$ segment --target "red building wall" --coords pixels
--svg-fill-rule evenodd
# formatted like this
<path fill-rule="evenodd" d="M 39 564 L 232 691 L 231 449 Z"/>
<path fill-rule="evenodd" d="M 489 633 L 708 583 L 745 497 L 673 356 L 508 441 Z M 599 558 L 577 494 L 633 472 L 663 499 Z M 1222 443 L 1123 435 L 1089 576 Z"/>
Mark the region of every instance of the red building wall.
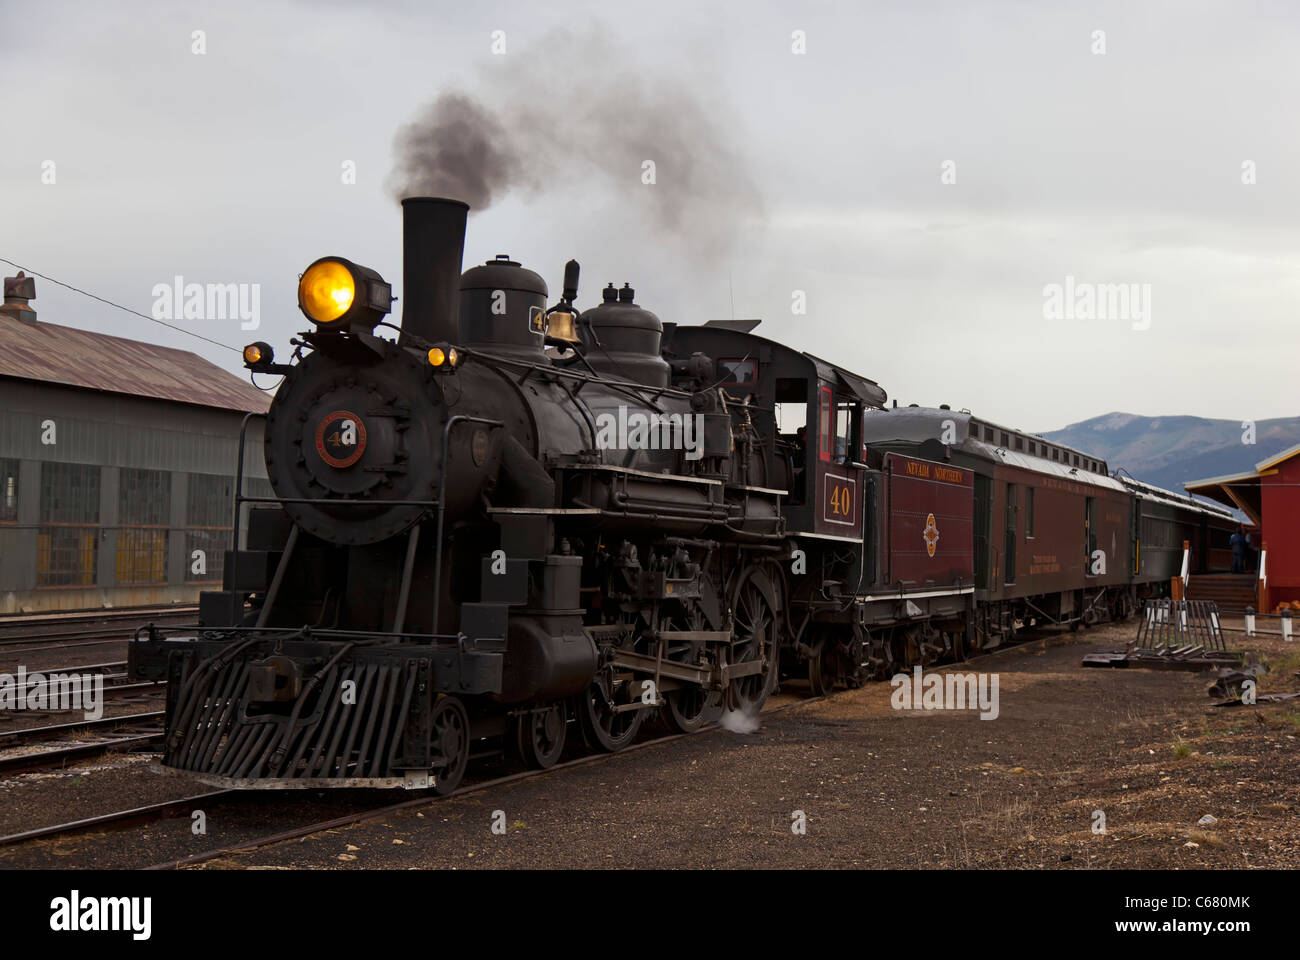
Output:
<path fill-rule="evenodd" d="M 1270 610 L 1283 601 L 1300 600 L 1300 454 L 1278 465 L 1276 474 L 1261 477 L 1261 507 L 1264 531 L 1263 539 L 1267 546 L 1266 573 Z"/>

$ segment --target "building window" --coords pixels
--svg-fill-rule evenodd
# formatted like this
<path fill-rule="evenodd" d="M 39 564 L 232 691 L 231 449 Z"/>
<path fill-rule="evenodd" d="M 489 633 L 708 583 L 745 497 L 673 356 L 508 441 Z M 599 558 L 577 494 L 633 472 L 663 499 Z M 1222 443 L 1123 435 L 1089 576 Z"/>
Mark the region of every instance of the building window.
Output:
<path fill-rule="evenodd" d="M 223 574 L 224 552 L 228 549 L 232 527 L 234 482 L 231 477 L 202 474 L 190 474 L 188 478 L 188 500 L 186 524 L 186 580 L 190 582 L 221 582 Z M 245 495 L 256 495 L 249 490 L 250 484 L 245 481 Z"/>
<path fill-rule="evenodd" d="M 166 471 L 122 469 L 120 475 L 117 556 L 116 567 L 118 584 L 165 584 L 167 580 L 167 552 L 171 477 Z"/>
<path fill-rule="evenodd" d="M 100 467 L 91 465 L 46 462 L 42 464 L 41 475 L 37 549 L 37 586 L 93 586 L 96 581 L 96 559 L 99 534 Z"/>
<path fill-rule="evenodd" d="M 11 459 L 0 459 L 0 523 L 15 523 L 18 518 L 18 506 L 17 502 L 19 478 L 19 461 Z"/>

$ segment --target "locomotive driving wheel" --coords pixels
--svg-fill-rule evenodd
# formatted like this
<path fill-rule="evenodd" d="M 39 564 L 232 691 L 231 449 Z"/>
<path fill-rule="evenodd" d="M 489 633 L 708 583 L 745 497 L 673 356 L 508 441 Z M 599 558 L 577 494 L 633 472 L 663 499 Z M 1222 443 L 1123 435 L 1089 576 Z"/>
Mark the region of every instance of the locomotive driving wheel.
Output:
<path fill-rule="evenodd" d="M 663 722 L 673 731 L 681 733 L 693 733 L 717 719 L 722 714 L 722 694 L 718 691 L 707 690 L 699 684 L 685 684 L 664 694 L 665 704 L 661 712 Z M 688 609 L 660 616 L 659 630 L 699 631 L 705 629 L 704 618 L 698 607 L 692 606 Z M 702 642 L 692 641 L 685 650 L 671 650 L 666 658 L 676 662 L 699 663 L 704 653 Z"/>
<path fill-rule="evenodd" d="M 547 706 L 525 712 L 515 719 L 516 740 L 520 755 L 527 766 L 539 769 L 546 769 L 554 765 L 560 756 L 565 743 L 567 727 L 567 712 L 564 701 L 558 701 Z"/>
<path fill-rule="evenodd" d="M 722 696 L 714 691 L 707 691 L 696 685 L 683 687 L 665 694 L 666 703 L 663 713 L 663 717 L 672 730 L 682 733 L 692 733 L 718 718 L 722 712 Z"/>
<path fill-rule="evenodd" d="M 433 754 L 431 772 L 434 778 L 434 791 L 441 795 L 449 794 L 459 786 L 468 764 L 470 740 L 468 715 L 460 700 L 452 696 L 441 696 L 434 705 L 430 723 L 430 742 Z"/>
<path fill-rule="evenodd" d="M 761 575 L 757 567 L 750 567 L 741 576 L 733 595 L 733 629 L 730 664 L 737 664 L 763 660 L 766 664 L 761 672 L 739 677 L 731 681 L 724 693 L 724 705 L 756 716 L 775 685 L 778 666 L 778 630 L 777 615 L 760 581 Z"/>

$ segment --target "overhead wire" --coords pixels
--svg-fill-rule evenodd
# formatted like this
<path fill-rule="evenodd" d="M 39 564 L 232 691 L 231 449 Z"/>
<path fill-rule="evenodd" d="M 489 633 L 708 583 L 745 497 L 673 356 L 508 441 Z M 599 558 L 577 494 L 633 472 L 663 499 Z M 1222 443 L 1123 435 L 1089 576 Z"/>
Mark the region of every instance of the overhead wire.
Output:
<path fill-rule="evenodd" d="M 239 353 L 243 353 L 240 348 L 210 338 L 195 332 L 141 312 L 111 300 L 16 263 L 6 258 L 0 257 L 0 261 L 18 269 L 27 275 L 36 277 L 118 309 L 145 320 L 156 323 L 175 331 L 198 339 L 213 345 Z"/>

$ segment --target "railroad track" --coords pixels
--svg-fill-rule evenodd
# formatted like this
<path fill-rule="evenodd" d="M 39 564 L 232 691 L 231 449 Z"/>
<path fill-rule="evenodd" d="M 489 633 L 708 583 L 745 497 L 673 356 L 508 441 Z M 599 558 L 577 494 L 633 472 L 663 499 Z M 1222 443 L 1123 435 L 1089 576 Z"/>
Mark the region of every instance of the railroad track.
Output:
<path fill-rule="evenodd" d="M 28 697 L 43 696 L 47 703 L 58 699 L 64 690 L 63 681 L 56 683 L 55 678 L 86 678 L 103 677 L 102 702 L 128 700 L 143 700 L 166 693 L 166 681 L 132 681 L 125 669 L 127 661 L 112 661 L 107 663 L 38 668 L 27 668 L 27 685 L 23 688 Z M 73 729 L 86 726 L 86 722 L 54 725 L 49 727 L 23 728 L 0 732 L 0 750 L 15 740 L 30 739 L 35 731 L 54 731 L 62 728 Z M 0 712 L 0 723 L 10 722 L 24 715 L 74 712 L 84 708 L 80 706 L 67 709 L 51 706 L 34 710 Z M 40 682 L 32 682 L 31 678 L 38 675 L 46 679 Z M 102 719 L 91 724 L 106 722 Z"/>
<path fill-rule="evenodd" d="M 397 811 L 413 808 L 590 763 L 605 761 L 642 749 L 667 743 L 698 734 L 671 734 L 634 743 L 616 754 L 592 754 L 561 762 L 543 770 L 527 770 L 465 785 L 445 796 L 429 792 L 412 799 L 365 809 L 325 821 L 319 821 L 266 836 L 262 836 L 181 859 L 146 867 L 150 870 L 173 869 L 213 859 L 228 853 L 251 849 L 337 827 L 383 817 Z M 96 829 L 127 826 L 138 823 L 154 823 L 193 809 L 198 805 L 246 798 L 261 791 L 224 789 L 31 830 L 0 837 L 0 846 L 7 846 L 37 839 L 65 836 Z M 813 696 L 763 710 L 764 716 L 781 712 L 796 706 L 825 699 Z M 712 724 L 697 732 L 702 734 L 724 729 L 718 724 Z"/>
<path fill-rule="evenodd" d="M 197 607 L 166 607 L 162 608 L 146 608 L 81 615 L 65 615 L 46 617 L 0 618 L 0 651 L 26 652 L 99 645 L 126 640 L 140 627 L 151 623 L 161 626 L 189 626 L 197 620 Z"/>
<path fill-rule="evenodd" d="M 205 862 L 233 853 L 248 851 L 328 830 L 386 817 L 400 811 L 428 806 L 453 798 L 588 764 L 609 761 L 636 751 L 666 744 L 686 737 L 712 733 L 725 728 L 716 722 L 693 734 L 670 734 L 640 741 L 616 753 L 595 753 L 560 762 L 545 770 L 525 770 L 466 784 L 446 796 L 427 793 L 414 798 L 367 809 L 226 845 L 186 857 L 148 866 L 149 870 L 177 869 Z M 0 838 L 0 847 L 38 839 L 69 835 L 90 830 L 156 822 L 191 811 L 197 806 L 248 798 L 265 791 L 224 789 L 31 830 Z M 954 663 L 939 665 L 938 670 L 959 668 L 994 659 L 1009 653 L 1050 646 L 1053 640 L 1069 640 L 1074 635 L 1062 632 L 1029 637 Z M 802 696 L 795 700 L 764 708 L 761 715 L 766 717 L 824 700 L 830 697 Z M 833 697 L 848 691 L 838 691 Z"/>
<path fill-rule="evenodd" d="M 9 775 L 47 769 L 111 752 L 117 752 L 159 743 L 163 737 L 162 721 L 165 713 L 161 710 L 8 731 L 0 734 L 0 749 L 6 749 L 45 739 L 77 736 L 76 742 L 58 744 L 47 749 L 0 757 L 0 775 Z M 96 735 L 101 731 L 113 731 L 88 742 L 76 735 L 88 732 Z"/>
<path fill-rule="evenodd" d="M 144 868 L 151 871 L 178 869 L 215 859 L 233 853 L 252 850 L 325 831 L 390 816 L 400 811 L 429 806 L 453 798 L 594 763 L 605 762 L 642 750 L 694 736 L 715 732 L 725 728 L 715 723 L 689 734 L 672 734 L 636 742 L 615 753 L 591 754 L 560 762 L 546 769 L 530 769 L 464 785 L 446 795 L 427 794 L 416 798 L 369 809 L 224 846 L 176 860 L 157 864 Z M 810 697 L 761 711 L 761 716 L 769 716 L 795 707 L 823 700 L 827 697 Z"/>
<path fill-rule="evenodd" d="M 227 798 L 237 791 L 219 790 L 83 819 L 78 821 L 38 828 L 16 834 L 0 837 L 0 846 L 7 846 L 42 838 L 69 835 L 100 827 L 125 826 L 134 823 L 153 823 L 171 816 L 190 812 L 199 804 Z"/>

